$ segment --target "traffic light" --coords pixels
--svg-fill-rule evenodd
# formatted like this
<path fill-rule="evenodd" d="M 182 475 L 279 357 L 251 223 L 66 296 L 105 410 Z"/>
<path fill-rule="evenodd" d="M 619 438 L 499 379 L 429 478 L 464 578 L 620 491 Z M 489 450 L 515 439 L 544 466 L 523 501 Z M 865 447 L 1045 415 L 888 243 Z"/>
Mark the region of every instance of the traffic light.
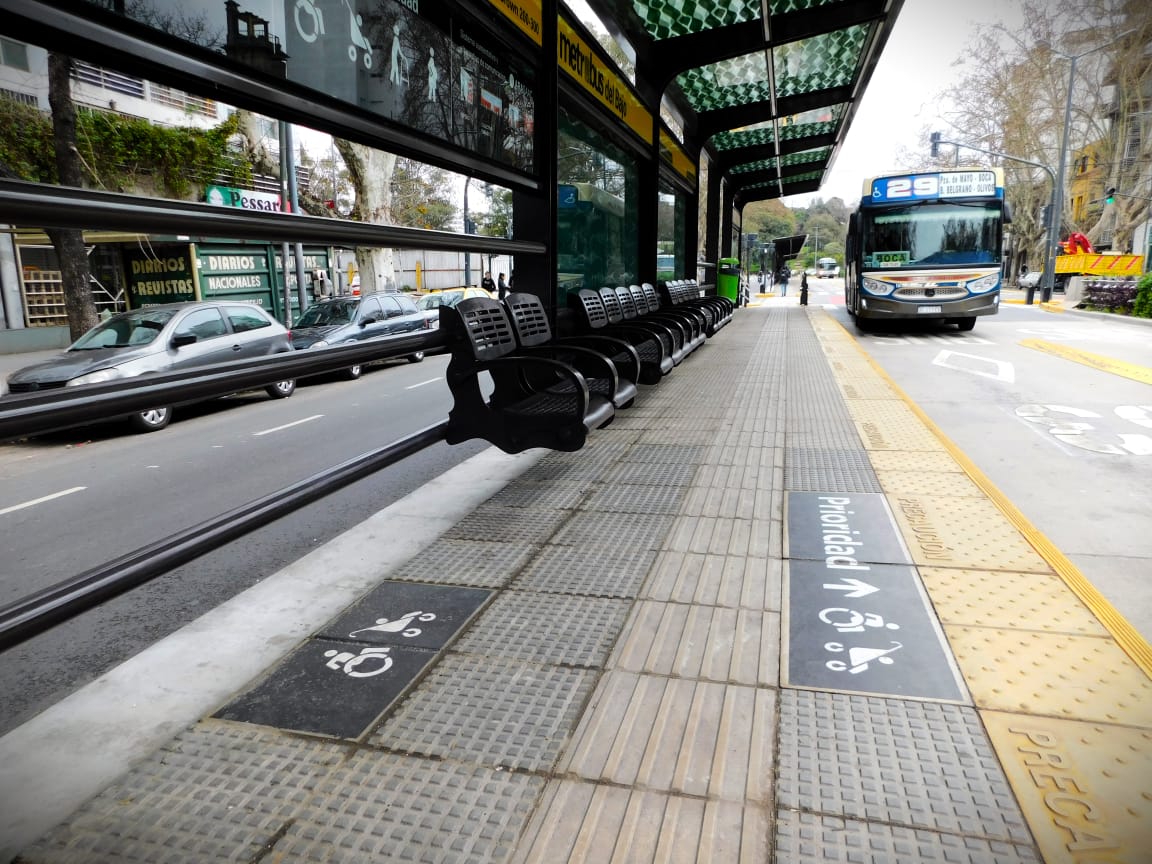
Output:
<path fill-rule="evenodd" d="M 939 147 L 942 133 L 938 132 L 932 132 L 930 135 L 930 139 L 931 147 L 930 154 L 932 158 L 937 158 L 939 155 Z"/>
<path fill-rule="evenodd" d="M 1105 199 L 1106 203 L 1110 205 L 1115 203 L 1116 187 L 1109 187 L 1106 192 Z"/>

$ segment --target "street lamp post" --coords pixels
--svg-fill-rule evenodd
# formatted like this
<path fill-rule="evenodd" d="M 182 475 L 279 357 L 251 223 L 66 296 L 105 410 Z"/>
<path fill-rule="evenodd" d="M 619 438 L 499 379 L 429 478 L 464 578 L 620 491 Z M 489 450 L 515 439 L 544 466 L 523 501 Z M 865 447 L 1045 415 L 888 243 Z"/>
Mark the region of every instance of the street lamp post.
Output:
<path fill-rule="evenodd" d="M 1065 176 L 1065 165 L 1069 140 L 1073 89 L 1075 85 L 1076 64 L 1079 59 L 1111 45 L 1133 32 L 1133 30 L 1127 30 L 1106 42 L 1075 55 L 1069 55 L 1057 50 L 1050 45 L 1045 46 L 1050 52 L 1070 61 L 1070 68 L 1063 123 L 1063 130 L 1050 212 L 1050 238 L 1046 252 L 1043 276 L 1043 285 L 1042 300 L 1046 302 L 1051 300 L 1053 290 L 1056 249 L 1061 226 Z"/>

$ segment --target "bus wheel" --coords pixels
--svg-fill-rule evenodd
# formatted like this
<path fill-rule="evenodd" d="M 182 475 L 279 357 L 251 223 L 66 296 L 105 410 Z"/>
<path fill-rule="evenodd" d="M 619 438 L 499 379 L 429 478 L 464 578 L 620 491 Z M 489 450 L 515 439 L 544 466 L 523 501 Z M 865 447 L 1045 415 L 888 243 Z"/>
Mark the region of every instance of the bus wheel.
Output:
<path fill-rule="evenodd" d="M 959 331 L 963 332 L 972 331 L 976 322 L 976 317 L 966 317 L 964 318 L 956 319 L 955 323 L 956 323 Z"/>

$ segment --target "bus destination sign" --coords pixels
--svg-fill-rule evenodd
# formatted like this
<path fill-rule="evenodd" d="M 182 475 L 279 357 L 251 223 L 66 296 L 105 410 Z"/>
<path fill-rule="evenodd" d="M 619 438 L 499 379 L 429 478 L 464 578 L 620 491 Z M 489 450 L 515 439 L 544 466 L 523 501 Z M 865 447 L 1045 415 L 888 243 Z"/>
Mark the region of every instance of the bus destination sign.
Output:
<path fill-rule="evenodd" d="M 871 198 L 873 203 L 893 201 L 914 201 L 964 197 L 996 197 L 998 192 L 996 172 L 991 171 L 957 171 L 878 178 L 872 182 Z"/>

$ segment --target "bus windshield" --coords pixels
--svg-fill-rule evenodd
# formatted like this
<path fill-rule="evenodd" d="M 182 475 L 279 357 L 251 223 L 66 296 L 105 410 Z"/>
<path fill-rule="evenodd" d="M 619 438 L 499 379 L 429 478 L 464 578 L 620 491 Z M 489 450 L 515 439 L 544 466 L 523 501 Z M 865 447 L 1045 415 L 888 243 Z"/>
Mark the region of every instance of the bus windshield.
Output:
<path fill-rule="evenodd" d="M 888 268 L 959 265 L 992 264 L 1000 261 L 1001 213 L 998 206 L 945 203 L 924 203 L 873 212 L 863 212 L 862 239 L 863 268 Z"/>

